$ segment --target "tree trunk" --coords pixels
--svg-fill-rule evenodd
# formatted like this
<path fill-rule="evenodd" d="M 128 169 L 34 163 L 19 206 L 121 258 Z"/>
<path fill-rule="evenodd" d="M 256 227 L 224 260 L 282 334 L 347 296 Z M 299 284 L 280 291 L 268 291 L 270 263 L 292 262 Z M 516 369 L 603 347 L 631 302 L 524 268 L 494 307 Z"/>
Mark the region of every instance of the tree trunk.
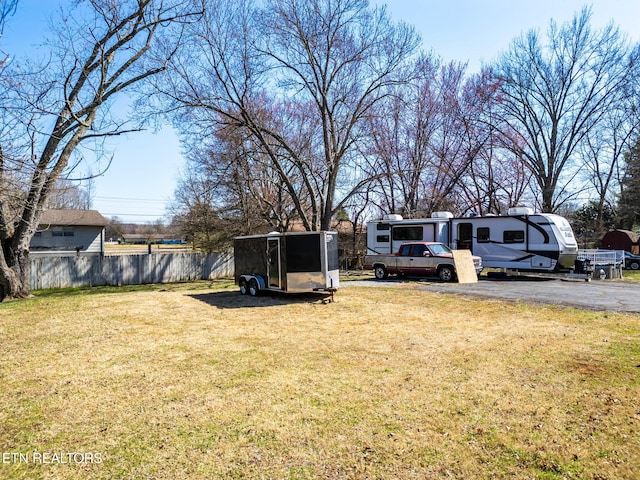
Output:
<path fill-rule="evenodd" d="M 29 291 L 29 249 L 15 248 L 10 241 L 8 242 L 2 242 L 2 254 L 0 257 L 0 302 L 6 299 L 23 298 L 27 298 L 30 296 Z"/>
<path fill-rule="evenodd" d="M 204 12 L 191 10 L 190 2 L 138 0 L 131 2 L 85 2 L 91 4 L 72 12 L 59 12 L 65 21 L 57 22 L 54 31 L 60 39 L 52 44 L 46 67 L 34 68 L 32 72 L 2 68 L 2 74 L 8 76 L 6 97 L 11 103 L 3 106 L 3 112 L 8 112 L 10 121 L 17 123 L 16 136 L 2 137 L 3 141 L 15 148 L 10 160 L 0 151 L 0 299 L 29 297 L 29 244 L 38 227 L 39 217 L 57 180 L 72 172 L 78 164 L 68 169 L 70 159 L 82 141 L 109 137 L 132 131 L 122 128 L 126 123 L 109 115 L 110 102 L 135 85 L 163 71 L 169 58 L 175 54 L 183 35 L 169 27 L 173 24 L 179 27 L 197 20 Z M 163 40 L 173 45 L 165 49 L 169 55 L 163 59 L 155 56 L 154 44 L 161 39 L 156 38 L 162 29 L 168 34 Z M 17 183 L 14 197 L 7 198 L 4 189 Z M 64 40 L 73 39 L 71 45 Z"/>

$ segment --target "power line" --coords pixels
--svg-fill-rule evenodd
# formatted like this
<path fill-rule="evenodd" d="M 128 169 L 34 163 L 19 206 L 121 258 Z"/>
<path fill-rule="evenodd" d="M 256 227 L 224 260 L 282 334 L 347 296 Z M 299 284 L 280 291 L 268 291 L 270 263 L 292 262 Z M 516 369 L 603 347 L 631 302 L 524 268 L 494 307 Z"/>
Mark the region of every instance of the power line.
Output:
<path fill-rule="evenodd" d="M 131 202 L 131 201 L 138 202 L 149 202 L 162 203 L 166 203 L 170 200 L 164 199 L 149 199 L 139 198 L 117 197 L 107 197 L 97 196 L 93 198 L 96 200 L 120 201 L 124 201 Z"/>
<path fill-rule="evenodd" d="M 166 216 L 166 214 L 165 213 L 159 214 L 155 214 L 151 213 L 147 214 L 141 213 L 123 213 L 105 212 L 101 212 L 102 215 L 115 216 L 126 216 L 147 217 Z"/>

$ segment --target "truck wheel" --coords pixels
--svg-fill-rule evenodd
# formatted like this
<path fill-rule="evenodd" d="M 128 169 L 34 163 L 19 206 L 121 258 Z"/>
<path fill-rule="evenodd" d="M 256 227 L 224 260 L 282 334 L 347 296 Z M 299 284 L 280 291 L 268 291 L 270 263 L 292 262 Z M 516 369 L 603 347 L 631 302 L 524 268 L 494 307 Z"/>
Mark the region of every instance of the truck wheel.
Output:
<path fill-rule="evenodd" d="M 450 282 L 453 280 L 454 276 L 454 272 L 452 267 L 448 266 L 441 266 L 438 270 L 438 275 L 441 281 L 446 282 Z"/>
<path fill-rule="evenodd" d="M 257 295 L 259 291 L 259 287 L 257 281 L 253 278 L 249 280 L 248 287 L 248 292 L 250 296 L 255 296 Z"/>
<path fill-rule="evenodd" d="M 245 296 L 248 292 L 248 286 L 246 281 L 243 277 L 239 282 L 240 293 Z"/>
<path fill-rule="evenodd" d="M 385 279 L 388 277 L 388 273 L 385 267 L 381 265 L 378 265 L 374 267 L 374 272 L 376 279 L 381 280 Z"/>

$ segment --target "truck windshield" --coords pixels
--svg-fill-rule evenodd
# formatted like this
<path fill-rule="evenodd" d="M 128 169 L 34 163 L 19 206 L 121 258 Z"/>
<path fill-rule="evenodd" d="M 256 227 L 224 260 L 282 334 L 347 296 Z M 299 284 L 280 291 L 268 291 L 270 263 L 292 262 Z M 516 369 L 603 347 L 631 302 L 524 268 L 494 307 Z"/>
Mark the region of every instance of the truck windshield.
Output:
<path fill-rule="evenodd" d="M 451 251 L 446 245 L 442 244 L 430 244 L 429 247 L 431 251 L 434 255 L 451 254 Z"/>

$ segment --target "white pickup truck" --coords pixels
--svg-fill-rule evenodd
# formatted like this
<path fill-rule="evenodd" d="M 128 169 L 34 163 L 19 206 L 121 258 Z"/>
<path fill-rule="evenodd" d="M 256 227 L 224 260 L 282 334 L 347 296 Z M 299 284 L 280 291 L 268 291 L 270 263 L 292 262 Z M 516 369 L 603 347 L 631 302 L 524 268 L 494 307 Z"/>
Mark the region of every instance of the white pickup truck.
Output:
<path fill-rule="evenodd" d="M 394 254 L 365 255 L 365 268 L 372 268 L 377 279 L 385 279 L 390 274 L 413 276 L 437 276 L 443 281 L 448 282 L 453 281 L 456 277 L 455 265 L 451 249 L 443 243 L 435 242 L 410 242 L 401 245 L 398 252 Z M 477 256 L 472 256 L 475 270 L 478 276 L 482 270 L 482 259 Z"/>

